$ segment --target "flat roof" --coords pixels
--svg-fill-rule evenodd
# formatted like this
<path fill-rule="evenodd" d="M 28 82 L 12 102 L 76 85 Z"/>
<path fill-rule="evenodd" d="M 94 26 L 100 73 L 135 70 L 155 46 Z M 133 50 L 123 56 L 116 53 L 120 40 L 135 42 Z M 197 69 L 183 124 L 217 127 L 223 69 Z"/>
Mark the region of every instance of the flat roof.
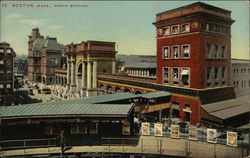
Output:
<path fill-rule="evenodd" d="M 250 60 L 248 59 L 231 59 L 231 63 L 234 64 L 250 64 Z"/>
<path fill-rule="evenodd" d="M 28 118 L 52 117 L 107 117 L 127 117 L 130 113 L 134 105 L 130 104 L 76 104 L 78 103 L 72 104 L 63 104 L 62 105 L 60 101 L 56 102 L 42 103 L 37 104 L 33 104 L 14 106 L 0 107 L 0 114 L 1 114 L 0 118 L 3 119 Z"/>
<path fill-rule="evenodd" d="M 83 98 L 71 100 L 65 100 L 64 104 L 65 103 L 69 103 L 76 104 L 74 103 L 87 104 L 99 104 L 107 102 L 123 100 L 137 98 L 141 96 L 129 93 L 114 93 L 116 94 L 111 94 L 99 96 L 96 96 Z"/>
<path fill-rule="evenodd" d="M 152 68 L 156 69 L 156 67 L 157 67 L 155 62 L 138 62 L 140 63 L 135 63 L 127 65 L 124 66 L 127 68 Z"/>
<path fill-rule="evenodd" d="M 232 99 L 209 104 L 201 105 L 201 107 L 211 115 L 224 120 L 238 115 L 250 112 L 250 100 L 249 96 L 242 96 L 235 99 Z"/>
<path fill-rule="evenodd" d="M 151 93 L 141 94 L 141 97 L 144 98 L 150 99 L 155 98 L 163 97 L 167 96 L 171 96 L 171 93 L 165 91 L 161 91 L 159 92 L 155 92 Z"/>

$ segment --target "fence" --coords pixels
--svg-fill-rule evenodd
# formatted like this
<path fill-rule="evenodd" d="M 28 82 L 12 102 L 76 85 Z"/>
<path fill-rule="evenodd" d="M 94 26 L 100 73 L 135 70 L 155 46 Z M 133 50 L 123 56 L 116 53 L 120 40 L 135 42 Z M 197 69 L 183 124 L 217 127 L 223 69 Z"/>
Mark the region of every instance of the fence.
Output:
<path fill-rule="evenodd" d="M 58 138 L 60 137 L 54 137 L 56 138 L 39 139 L 31 139 L 15 140 L 8 140 L 0 141 L 0 149 L 3 150 L 20 149 L 31 148 L 48 147 L 54 147 L 58 145 Z"/>

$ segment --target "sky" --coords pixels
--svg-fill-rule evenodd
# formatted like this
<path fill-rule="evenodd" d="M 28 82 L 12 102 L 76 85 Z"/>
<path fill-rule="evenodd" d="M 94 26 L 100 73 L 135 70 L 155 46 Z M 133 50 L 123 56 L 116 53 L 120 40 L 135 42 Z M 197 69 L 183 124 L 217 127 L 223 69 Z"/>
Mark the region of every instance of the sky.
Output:
<path fill-rule="evenodd" d="M 17 55 L 28 54 L 28 37 L 31 33 L 32 29 L 38 27 L 40 30 L 41 35 L 53 37 L 57 37 L 58 42 L 63 44 L 76 43 L 89 40 L 96 40 L 116 42 L 116 49 L 119 54 L 125 54 L 130 55 L 134 54 L 141 55 L 156 55 L 156 31 L 155 26 L 151 23 L 155 22 L 155 16 L 158 13 L 193 3 L 196 1 L 39 1 L 0 1 L 1 5 L 0 12 L 0 41 L 8 42 L 15 51 Z M 236 21 L 232 26 L 232 58 L 249 59 L 249 2 L 246 0 L 240 1 L 202 1 L 202 2 L 232 11 L 232 18 Z M 16 4 L 26 5 L 24 7 L 16 7 Z M 61 7 L 56 7 L 56 5 L 65 5 Z M 44 7 L 38 7 L 38 5 L 44 5 Z M 73 7 L 69 5 L 80 5 Z M 27 6 L 33 5 L 32 8 Z"/>

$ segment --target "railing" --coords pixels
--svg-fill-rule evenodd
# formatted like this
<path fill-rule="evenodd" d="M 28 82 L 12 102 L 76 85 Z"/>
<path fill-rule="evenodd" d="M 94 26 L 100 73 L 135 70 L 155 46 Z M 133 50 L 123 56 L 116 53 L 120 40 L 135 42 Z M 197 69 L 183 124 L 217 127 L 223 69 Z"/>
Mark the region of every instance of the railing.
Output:
<path fill-rule="evenodd" d="M 114 83 L 122 84 L 139 87 L 152 89 L 162 91 L 168 91 L 174 93 L 183 94 L 193 96 L 197 96 L 198 94 L 198 90 L 195 90 L 182 87 L 175 87 L 163 85 L 157 84 L 155 79 L 139 77 L 132 77 L 119 75 L 111 74 L 98 74 L 98 80 L 101 81 L 113 82 Z"/>
<path fill-rule="evenodd" d="M 55 147 L 57 145 L 58 137 L 54 137 L 56 138 L 39 139 L 31 139 L 15 140 L 6 140 L 0 141 L 0 150 L 4 150 L 19 149 L 32 148 L 49 147 Z"/>
<path fill-rule="evenodd" d="M 98 73 L 98 77 L 110 77 L 116 79 L 131 80 L 143 82 L 157 83 L 156 79 L 154 78 L 146 77 L 130 76 L 125 75 L 113 74 L 102 73 Z"/>

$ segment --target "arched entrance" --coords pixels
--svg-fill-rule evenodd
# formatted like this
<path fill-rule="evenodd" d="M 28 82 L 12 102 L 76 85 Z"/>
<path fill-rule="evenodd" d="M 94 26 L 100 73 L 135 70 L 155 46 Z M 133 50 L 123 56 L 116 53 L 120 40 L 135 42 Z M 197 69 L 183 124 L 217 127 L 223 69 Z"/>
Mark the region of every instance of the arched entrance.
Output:
<path fill-rule="evenodd" d="M 110 86 L 107 86 L 107 93 L 111 94 L 112 92 L 112 86 L 108 85 Z"/>
<path fill-rule="evenodd" d="M 115 93 L 120 93 L 121 91 L 120 87 L 116 87 L 115 89 Z"/>
<path fill-rule="evenodd" d="M 137 90 L 133 93 L 137 95 L 139 94 L 143 94 L 141 90 Z"/>
<path fill-rule="evenodd" d="M 128 88 L 127 88 L 123 91 L 126 93 L 131 93 L 131 90 Z"/>

